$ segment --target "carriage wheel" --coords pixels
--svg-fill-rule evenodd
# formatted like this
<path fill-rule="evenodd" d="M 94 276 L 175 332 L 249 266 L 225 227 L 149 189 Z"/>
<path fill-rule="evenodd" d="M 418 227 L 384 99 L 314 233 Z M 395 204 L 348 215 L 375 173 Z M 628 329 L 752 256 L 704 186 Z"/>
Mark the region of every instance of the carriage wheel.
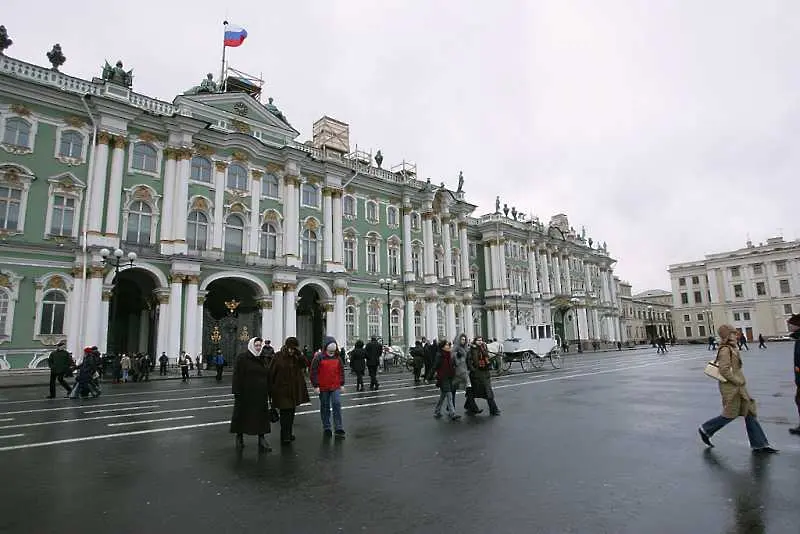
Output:
<path fill-rule="evenodd" d="M 523 352 L 520 360 L 519 361 L 523 372 L 530 372 L 533 368 L 533 354 L 529 351 Z"/>
<path fill-rule="evenodd" d="M 563 361 L 560 349 L 555 347 L 549 354 L 551 364 L 554 369 L 559 369 L 562 367 Z"/>
<path fill-rule="evenodd" d="M 509 355 L 503 355 L 502 360 L 503 358 L 502 369 L 503 367 L 503 372 L 506 373 L 510 371 L 512 366 L 513 360 L 514 359 L 509 359 Z"/>
<path fill-rule="evenodd" d="M 542 368 L 544 363 L 543 359 L 538 356 L 537 354 L 533 353 L 531 353 L 530 358 L 531 365 L 534 369 L 538 370 Z"/>

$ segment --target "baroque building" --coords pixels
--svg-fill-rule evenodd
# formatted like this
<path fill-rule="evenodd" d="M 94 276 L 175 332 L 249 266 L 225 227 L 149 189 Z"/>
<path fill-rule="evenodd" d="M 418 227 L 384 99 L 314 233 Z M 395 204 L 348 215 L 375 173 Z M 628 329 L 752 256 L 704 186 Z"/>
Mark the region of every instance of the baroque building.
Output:
<path fill-rule="evenodd" d="M 623 331 L 622 341 L 629 344 L 636 344 L 649 343 L 662 336 L 669 340 L 673 339 L 672 304 L 672 294 L 666 290 L 655 289 L 633 294 L 631 284 L 627 282 L 620 282 L 621 308 L 621 319 Z"/>
<path fill-rule="evenodd" d="M 788 334 L 786 320 L 794 313 L 800 313 L 800 240 L 787 242 L 781 237 L 774 237 L 756 246 L 748 240 L 745 247 L 737 250 L 709 254 L 702 260 L 670 265 L 668 269 L 671 280 L 676 337 L 686 341 L 703 342 L 711 335 L 716 335 L 716 327 L 722 324 L 731 324 L 751 341 L 760 334 L 770 337 Z"/>
<path fill-rule="evenodd" d="M 562 214 L 546 224 L 505 209 L 477 217 L 465 194 L 461 175 L 457 191 L 419 179 L 412 163 L 384 169 L 382 156 L 351 151 L 348 125 L 326 116 L 314 123 L 312 141 L 297 142 L 299 134 L 272 101 L 262 103 L 260 81 L 230 74 L 219 87 L 210 77 L 169 103 L 134 92 L 132 71 L 106 65 L 100 78 L 86 80 L 0 54 L 0 368 L 37 367 L 61 339 L 76 356 L 85 345 L 97 345 L 102 352 L 125 352 L 210 354 L 219 347 L 228 356 L 241 350 L 249 336 L 260 335 L 279 345 L 286 336 L 297 336 L 301 343 L 314 347 L 329 333 L 346 346 L 372 335 L 405 347 L 424 337 L 455 337 L 458 332 L 504 339 L 517 317 L 520 324 L 549 324 L 567 340 L 614 342 L 621 339 L 617 287 L 607 249 L 576 233 Z"/>

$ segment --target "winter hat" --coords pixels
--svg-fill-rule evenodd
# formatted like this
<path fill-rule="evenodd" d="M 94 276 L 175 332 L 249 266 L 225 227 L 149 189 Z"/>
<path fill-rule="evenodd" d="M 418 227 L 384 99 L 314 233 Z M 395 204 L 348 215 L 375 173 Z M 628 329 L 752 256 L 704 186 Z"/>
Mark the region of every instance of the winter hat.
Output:
<path fill-rule="evenodd" d="M 800 314 L 794 314 L 787 320 L 787 324 L 800 327 Z"/>
<path fill-rule="evenodd" d="M 299 343 L 296 337 L 290 337 L 287 337 L 284 343 L 284 346 L 288 348 L 297 348 L 299 347 Z"/>
<path fill-rule="evenodd" d="M 326 336 L 323 341 L 322 345 L 324 350 L 333 352 L 338 349 L 338 344 L 333 336 Z M 331 344 L 333 346 L 331 349 Z"/>
<path fill-rule="evenodd" d="M 718 329 L 718 333 L 722 341 L 725 342 L 731 333 L 735 332 L 735 328 L 729 325 L 723 324 Z"/>
<path fill-rule="evenodd" d="M 56 346 L 59 347 L 64 347 L 65 345 L 65 341 L 61 341 L 59 342 L 58 342 Z"/>

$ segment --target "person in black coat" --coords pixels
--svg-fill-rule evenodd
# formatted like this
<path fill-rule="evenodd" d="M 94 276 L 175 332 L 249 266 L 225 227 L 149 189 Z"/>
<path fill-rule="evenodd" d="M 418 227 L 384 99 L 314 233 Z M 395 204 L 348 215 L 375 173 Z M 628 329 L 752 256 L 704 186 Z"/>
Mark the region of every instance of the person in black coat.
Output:
<path fill-rule="evenodd" d="M 410 349 L 409 353 L 413 360 L 413 367 L 414 385 L 420 385 L 421 381 L 420 377 L 425 360 L 425 352 L 422 344 L 420 341 L 416 341 L 415 346 Z"/>
<path fill-rule="evenodd" d="M 234 407 L 231 421 L 230 432 L 236 434 L 236 450 L 241 450 L 244 446 L 243 434 L 258 435 L 258 445 L 259 451 L 268 452 L 272 450 L 264 436 L 270 432 L 270 409 L 269 405 L 270 391 L 270 384 L 268 363 L 262 352 L 262 340 L 259 336 L 249 340 L 247 351 L 237 357 L 234 367 L 232 381 L 232 391 L 234 395 Z"/>
<path fill-rule="evenodd" d="M 380 387 L 377 378 L 377 372 L 382 351 L 382 347 L 375 337 L 372 337 L 365 347 L 366 355 L 366 364 L 369 371 L 370 379 L 370 390 L 376 390 Z"/>
<path fill-rule="evenodd" d="M 438 355 L 439 349 L 435 340 L 432 340 L 424 347 L 425 351 L 424 361 L 425 365 L 424 376 L 425 382 L 428 383 L 433 380 L 435 369 L 434 363 Z"/>
<path fill-rule="evenodd" d="M 50 379 L 49 388 L 50 390 L 48 398 L 53 399 L 56 395 L 56 391 L 55 387 L 56 381 L 67 391 L 67 395 L 71 394 L 72 389 L 66 381 L 65 377 L 70 372 L 72 361 L 70 354 L 65 349 L 65 342 L 58 342 L 57 349 L 49 354 L 48 359 L 48 365 L 50 369 Z"/>
<path fill-rule="evenodd" d="M 796 392 L 795 401 L 799 417 L 800 415 L 800 314 L 793 314 L 787 321 L 787 326 L 790 333 L 790 337 L 795 340 L 794 347 L 794 375 L 796 387 Z M 789 432 L 794 435 L 800 435 L 800 424 L 797 425 L 799 426 L 789 429 Z"/>
<path fill-rule="evenodd" d="M 349 354 L 350 358 L 350 368 L 356 376 L 357 382 L 356 391 L 364 391 L 364 384 L 363 379 L 366 368 L 366 362 L 367 354 L 362 340 L 357 340 L 354 349 L 351 350 Z"/>

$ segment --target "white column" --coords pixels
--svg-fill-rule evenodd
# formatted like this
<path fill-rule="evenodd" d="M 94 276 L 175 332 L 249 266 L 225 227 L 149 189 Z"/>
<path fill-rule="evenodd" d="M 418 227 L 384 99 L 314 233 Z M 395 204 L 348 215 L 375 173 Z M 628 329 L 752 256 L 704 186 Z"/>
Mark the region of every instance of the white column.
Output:
<path fill-rule="evenodd" d="M 438 340 L 438 325 L 437 302 L 436 297 L 425 297 L 425 336 L 429 339 Z"/>
<path fill-rule="evenodd" d="M 553 269 L 554 293 L 559 294 L 563 294 L 562 282 L 561 277 L 560 260 L 559 255 L 557 249 L 556 252 L 552 257 Z"/>
<path fill-rule="evenodd" d="M 149 310 L 144 309 L 140 312 L 139 325 L 139 336 L 137 345 L 138 347 L 138 351 L 146 354 L 148 351 L 149 327 Z"/>
<path fill-rule="evenodd" d="M 169 293 L 165 290 L 159 290 L 157 297 L 159 302 L 158 315 L 156 354 L 156 361 L 160 357 L 162 353 L 167 353 L 171 357 L 169 345 Z"/>
<path fill-rule="evenodd" d="M 346 340 L 343 340 L 336 335 L 337 331 L 335 308 L 334 302 L 329 301 L 322 304 L 325 311 L 326 317 L 326 326 L 324 334 L 333 336 L 337 341 L 341 348 L 346 345 Z"/>
<path fill-rule="evenodd" d="M 173 253 L 178 254 L 186 254 L 188 251 L 188 246 L 186 242 L 188 207 L 189 179 L 190 179 L 192 150 L 184 148 L 178 151 L 178 158 L 176 166 L 175 192 L 174 199 L 175 205 L 174 222 L 171 229 L 172 233 L 172 239 L 175 241 Z M 196 353 L 192 353 L 192 357 L 196 356 Z"/>
<path fill-rule="evenodd" d="M 198 294 L 199 276 L 190 276 L 187 278 L 186 295 L 184 306 L 184 311 L 185 323 L 183 333 L 183 349 L 194 358 L 201 349 L 196 344 L 198 337 L 202 335 L 197 333 L 197 304 Z"/>
<path fill-rule="evenodd" d="M 498 265 L 500 286 L 499 284 L 498 288 L 508 289 L 508 285 L 506 281 L 506 269 L 507 271 L 506 262 L 504 241 L 501 241 L 500 245 L 497 248 L 499 261 Z"/>
<path fill-rule="evenodd" d="M 593 338 L 600 338 L 600 319 L 598 310 L 595 307 L 592 311 L 593 327 Z"/>
<path fill-rule="evenodd" d="M 334 291 L 335 297 L 334 302 L 335 326 L 335 335 L 338 342 L 343 345 L 347 343 L 345 315 L 346 307 L 346 288 L 335 288 Z"/>
<path fill-rule="evenodd" d="M 341 272 L 344 271 L 343 262 L 343 233 L 342 229 L 343 207 L 342 190 L 334 190 L 332 194 L 333 252 L 333 261 L 337 266 L 337 271 Z"/>
<path fill-rule="evenodd" d="M 469 300 L 465 298 L 463 306 L 463 315 L 464 329 L 468 339 L 470 341 L 475 337 L 473 317 L 473 308 L 471 302 L 471 297 Z"/>
<path fill-rule="evenodd" d="M 78 355 L 83 347 L 82 342 L 85 335 L 85 314 L 87 306 L 84 304 L 82 309 L 80 304 L 85 303 L 85 282 L 81 275 L 81 268 L 75 268 L 72 273 L 73 277 L 73 288 L 69 295 L 69 313 L 67 319 L 69 325 L 67 329 L 67 349 L 74 357 Z M 81 308 L 84 312 L 82 316 L 78 315 Z"/>
<path fill-rule="evenodd" d="M 173 226 L 178 224 L 175 218 L 175 195 L 177 175 L 177 153 L 175 149 L 167 147 L 164 151 L 164 156 L 166 161 L 164 175 L 162 207 L 160 221 L 160 240 L 162 244 L 172 241 L 174 233 Z M 171 243 L 166 243 L 168 248 L 171 250 Z M 174 357 L 169 352 L 167 356 Z"/>
<path fill-rule="evenodd" d="M 102 230 L 102 218 L 104 213 L 109 147 L 111 136 L 105 132 L 100 132 L 97 136 L 97 145 L 95 151 L 95 156 L 94 167 L 91 178 L 92 182 L 89 198 L 88 228 L 88 232 L 99 234 Z"/>
<path fill-rule="evenodd" d="M 565 276 L 565 282 L 566 286 L 563 292 L 568 295 L 572 295 L 572 287 L 570 261 L 569 256 L 563 256 L 563 265 Z"/>
<path fill-rule="evenodd" d="M 196 313 L 195 344 L 199 353 L 203 351 L 204 316 L 204 303 L 207 293 L 206 291 L 198 291 L 198 294 L 195 305 L 197 309 Z M 202 357 L 203 362 L 205 363 L 207 355 L 203 352 Z"/>
<path fill-rule="evenodd" d="M 251 174 L 252 178 L 250 185 L 251 204 L 250 205 L 250 228 L 248 244 L 248 252 L 250 255 L 259 256 L 259 241 L 261 230 L 260 200 L 261 196 L 261 179 L 264 174 L 260 171 L 253 170 Z"/>
<path fill-rule="evenodd" d="M 333 225 L 332 202 L 332 193 L 330 189 L 326 187 L 322 190 L 323 223 L 323 264 L 327 265 L 333 262 Z"/>
<path fill-rule="evenodd" d="M 577 308 L 576 313 L 578 320 L 579 339 L 587 339 L 590 337 L 588 317 L 586 308 Z"/>
<path fill-rule="evenodd" d="M 273 308 L 272 313 L 272 334 L 276 345 L 281 344 L 281 346 L 286 337 L 284 334 L 284 290 L 283 292 L 284 284 L 275 281 L 272 286 L 272 304 Z"/>
<path fill-rule="evenodd" d="M 86 298 L 85 304 L 86 324 L 84 339 L 78 341 L 79 345 L 93 345 L 99 342 L 101 337 L 102 321 L 102 303 L 103 269 L 99 267 L 92 267 L 90 273 L 90 278 L 87 279 Z"/>
<path fill-rule="evenodd" d="M 405 312 L 404 316 L 405 322 L 405 331 L 406 347 L 409 348 L 414 346 L 416 341 L 414 329 L 414 322 L 415 300 L 411 299 L 407 296 L 405 303 Z"/>
<path fill-rule="evenodd" d="M 493 262 L 494 253 L 493 246 L 491 242 L 484 243 L 484 263 L 485 285 L 485 290 L 494 289 L 495 286 L 494 281 L 494 269 Z"/>
<path fill-rule="evenodd" d="M 591 268 L 590 264 L 586 263 L 584 264 L 585 274 L 585 290 L 587 294 L 593 291 L 593 288 L 591 272 Z"/>
<path fill-rule="evenodd" d="M 403 225 L 403 265 L 404 281 L 409 282 L 414 281 L 414 277 L 412 265 L 412 250 L 411 227 L 411 207 L 405 204 L 402 209 Z"/>
<path fill-rule="evenodd" d="M 109 319 L 110 307 L 110 301 L 112 297 L 111 289 L 110 286 L 107 290 L 103 287 L 99 319 L 100 320 L 99 333 L 99 339 L 97 339 L 97 343 L 98 349 L 102 354 L 107 352 L 108 348 Z M 116 351 L 120 350 L 117 346 Z"/>
<path fill-rule="evenodd" d="M 272 345 L 276 351 L 283 345 L 283 340 L 274 339 L 273 328 L 274 319 L 272 313 L 272 302 L 266 295 L 257 301 L 261 314 L 261 322 L 260 335 L 265 341 L 270 340 Z"/>
<path fill-rule="evenodd" d="M 299 244 L 299 198 L 298 194 L 299 178 L 296 176 L 285 176 L 285 183 L 284 212 L 284 248 L 283 248 L 287 266 L 299 266 L 300 263 L 298 250 Z"/>
<path fill-rule="evenodd" d="M 111 157 L 111 165 L 106 212 L 105 233 L 109 235 L 119 235 L 120 211 L 120 207 L 122 195 L 122 186 L 124 162 L 124 149 L 126 141 L 123 137 L 115 137 L 112 142 L 113 146 Z"/>
<path fill-rule="evenodd" d="M 537 252 L 535 243 L 531 243 L 528 250 L 528 268 L 530 275 L 530 285 L 531 293 L 535 295 L 535 294 L 540 292 L 538 283 L 537 264 Z"/>
<path fill-rule="evenodd" d="M 423 214 L 423 229 L 424 251 L 424 277 L 425 283 L 435 283 L 436 281 L 434 262 L 434 243 L 432 225 L 433 212 L 427 212 Z"/>
<path fill-rule="evenodd" d="M 467 234 L 467 224 L 463 221 L 458 221 L 459 241 L 459 246 L 461 250 L 460 256 L 462 275 L 462 287 L 471 287 L 470 265 L 469 260 L 470 249 Z"/>
<path fill-rule="evenodd" d="M 455 281 L 455 274 L 452 269 L 452 249 L 451 234 L 449 216 L 443 214 L 442 223 L 442 238 L 444 250 L 444 268 L 443 270 L 447 285 L 454 285 Z"/>
<path fill-rule="evenodd" d="M 447 339 L 451 341 L 459 334 L 456 330 L 455 313 L 455 296 L 449 296 L 445 300 L 445 307 L 446 333 Z"/>
<path fill-rule="evenodd" d="M 506 314 L 504 310 L 500 309 L 494 311 L 494 336 L 501 342 L 505 338 Z"/>
<path fill-rule="evenodd" d="M 167 355 L 171 358 L 177 358 L 182 350 L 186 350 L 186 348 L 181 346 L 181 326 L 183 293 L 183 281 L 184 275 L 178 274 L 172 274 L 170 287 L 169 318 L 169 322 L 168 331 L 169 331 Z"/>
<path fill-rule="evenodd" d="M 541 280 L 542 290 L 543 294 L 552 294 L 552 290 L 550 284 L 549 266 L 548 253 L 546 249 L 543 249 L 539 255 L 539 259 L 541 270 L 542 282 Z"/>
<path fill-rule="evenodd" d="M 296 328 L 297 324 L 296 313 L 296 284 L 286 284 L 284 292 L 284 336 L 289 337 L 296 336 Z"/>
<path fill-rule="evenodd" d="M 212 249 L 221 252 L 223 247 L 224 204 L 224 197 L 227 163 L 222 161 L 217 161 L 215 164 L 215 190 L 212 237 Z"/>

